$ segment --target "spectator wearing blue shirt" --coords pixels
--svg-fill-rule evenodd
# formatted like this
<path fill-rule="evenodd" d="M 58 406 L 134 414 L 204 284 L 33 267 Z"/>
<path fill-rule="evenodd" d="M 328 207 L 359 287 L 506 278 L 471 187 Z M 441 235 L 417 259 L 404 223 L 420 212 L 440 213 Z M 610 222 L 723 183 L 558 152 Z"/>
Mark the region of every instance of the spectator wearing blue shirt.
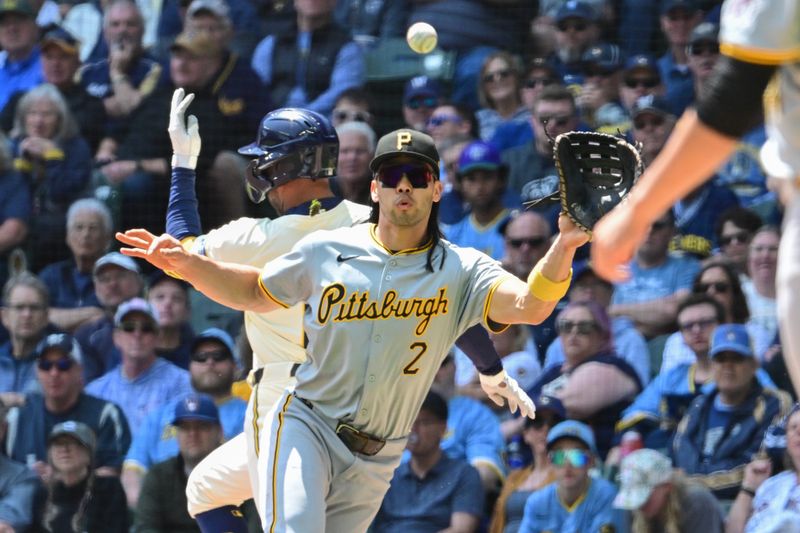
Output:
<path fill-rule="evenodd" d="M 616 285 L 609 312 L 612 317 L 627 316 L 634 322 L 638 330 L 648 339 L 669 332 L 675 322 L 678 302 L 689 293 L 695 276 L 701 266 L 695 258 L 673 256 L 668 253 L 669 246 L 675 232 L 675 220 L 671 209 L 653 224 L 646 239 L 638 248 L 634 258 L 629 265 L 631 273 L 629 280 Z"/>
<path fill-rule="evenodd" d="M 158 317 L 158 335 L 156 349 L 157 355 L 182 368 L 189 369 L 191 350 L 195 340 L 195 333 L 190 324 L 191 312 L 189 297 L 189 291 L 190 285 L 182 280 L 170 276 L 158 269 L 150 278 L 147 293 L 147 300 L 153 307 Z"/>
<path fill-rule="evenodd" d="M 105 314 L 95 292 L 92 272 L 95 264 L 110 246 L 113 228 L 112 218 L 109 208 L 102 202 L 93 198 L 83 198 L 72 203 L 67 211 L 66 220 L 66 242 L 72 254 L 71 258 L 49 264 L 40 272 L 39 277 L 47 286 L 51 296 L 49 314 L 51 322 L 62 330 L 73 331 L 82 325 L 102 318 Z"/>
<path fill-rule="evenodd" d="M 586 424 L 573 420 L 566 420 L 553 427 L 547 435 L 547 451 L 556 473 L 556 481 L 530 495 L 526 503 L 520 533 L 537 533 L 545 531 L 556 533 L 570 533 L 579 531 L 586 533 L 604 533 L 616 531 L 615 526 L 621 521 L 612 506 L 616 493 L 615 486 L 604 479 L 591 477 L 588 472 L 594 465 L 597 452 L 592 431 Z"/>
<path fill-rule="evenodd" d="M 8 420 L 11 429 L 6 445 L 6 451 L 11 458 L 30 465 L 45 478 L 49 470 L 47 466 L 47 440 L 53 428 L 58 424 L 68 421 L 81 422 L 91 429 L 96 437 L 96 444 L 93 448 L 92 465 L 103 475 L 119 475 L 124 457 L 131 443 L 131 436 L 128 423 L 119 406 L 84 393 L 82 370 L 83 355 L 77 342 L 68 334 L 59 333 L 47 335 L 36 348 L 37 366 L 36 374 L 43 392 L 27 394 L 23 404 L 11 410 Z"/>
<path fill-rule="evenodd" d="M 365 77 L 365 63 L 362 48 L 353 41 L 348 30 L 338 25 L 333 17 L 336 0 L 324 0 L 317 2 L 296 2 L 295 9 L 297 14 L 295 23 L 288 29 L 266 37 L 256 46 L 251 63 L 253 69 L 267 88 L 273 104 L 279 107 L 304 107 L 328 116 L 333 108 L 337 98 L 346 89 L 363 85 Z"/>
<path fill-rule="evenodd" d="M 87 382 L 110 370 L 120 362 L 120 352 L 114 344 L 112 337 L 114 326 L 113 318 L 118 306 L 124 302 L 142 294 L 145 285 L 138 266 L 134 260 L 117 252 L 109 252 L 95 262 L 93 270 L 93 279 L 96 295 L 104 311 L 104 317 L 79 327 L 75 332 L 75 336 L 80 344 L 86 357 L 84 372 Z"/>
<path fill-rule="evenodd" d="M 247 404 L 242 399 L 231 396 L 231 388 L 237 373 L 236 350 L 232 339 L 223 329 L 211 328 L 204 331 L 196 337 L 192 345 L 191 363 L 188 367 L 194 392 L 205 394 L 212 398 L 218 409 L 225 440 L 228 440 L 242 432 Z M 130 507 L 136 507 L 144 474 L 155 464 L 166 460 L 178 454 L 178 442 L 172 421 L 179 399 L 168 403 L 147 416 L 125 459 L 122 480 Z"/>
<path fill-rule="evenodd" d="M 484 496 L 478 472 L 464 460 L 451 458 L 441 449 L 440 444 L 447 430 L 448 408 L 446 400 L 436 392 L 429 392 L 412 426 L 407 445 L 412 458 L 398 467 L 372 526 L 376 532 L 387 533 L 433 533 L 445 530 L 476 532 L 484 511 Z"/>
<path fill-rule="evenodd" d="M 26 271 L 9 279 L 3 290 L 2 321 L 11 338 L 0 346 L 0 393 L 26 393 L 39 391 L 39 385 L 36 378 L 35 369 L 36 358 L 35 349 L 38 343 L 48 333 L 48 320 L 47 313 L 49 298 L 46 286 L 34 275 Z"/>
<path fill-rule="evenodd" d="M 33 523 L 34 499 L 37 491 L 40 487 L 37 477 L 26 465 L 12 460 L 4 454 L 0 454 L 0 531 L 11 533 L 18 531 L 25 531 Z M 0 442 L 4 439 L 6 432 L 6 408 L 0 401 Z"/>
<path fill-rule="evenodd" d="M 7 236 L 0 245 L 0 286 L 7 281 L 9 256 L 12 250 L 24 241 L 28 231 L 32 205 L 30 188 L 20 173 L 14 169 L 8 141 L 4 134 L 0 131 L 0 234 Z"/>
<path fill-rule="evenodd" d="M 14 93 L 32 88 L 42 82 L 41 61 L 37 43 L 39 36 L 39 29 L 35 20 L 35 11 L 28 0 L 11 0 L 3 2 L 0 6 L 0 50 L 0 111 L 5 107 L 9 99 Z"/>
<path fill-rule="evenodd" d="M 188 372 L 156 356 L 155 348 L 157 325 L 157 318 L 151 306 L 142 298 L 134 298 L 119 306 L 114 317 L 113 341 L 121 353 L 121 363 L 99 378 L 89 383 L 86 389 L 87 393 L 120 404 L 129 422 L 134 439 L 144 425 L 144 420 L 148 415 L 167 403 L 175 395 L 191 392 L 190 376 Z"/>
<path fill-rule="evenodd" d="M 674 112 L 678 117 L 694 100 L 694 93 L 692 74 L 688 66 L 688 60 L 687 47 L 692 30 L 702 21 L 702 13 L 698 8 L 694 0 L 665 0 L 660 3 L 660 22 L 661 30 L 668 44 L 668 50 L 658 61 L 661 78 L 666 87 L 666 98 L 671 104 Z"/>

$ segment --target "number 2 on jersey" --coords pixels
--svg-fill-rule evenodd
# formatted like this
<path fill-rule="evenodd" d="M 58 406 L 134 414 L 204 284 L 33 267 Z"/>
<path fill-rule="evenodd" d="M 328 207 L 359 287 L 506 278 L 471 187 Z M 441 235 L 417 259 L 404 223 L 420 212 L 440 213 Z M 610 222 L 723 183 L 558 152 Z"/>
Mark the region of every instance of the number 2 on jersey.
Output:
<path fill-rule="evenodd" d="M 410 348 L 412 351 L 419 350 L 419 351 L 408 364 L 404 367 L 403 372 L 404 375 L 416 375 L 420 369 L 416 364 L 425 353 L 427 350 L 427 343 L 423 342 L 415 342 L 410 345 Z"/>

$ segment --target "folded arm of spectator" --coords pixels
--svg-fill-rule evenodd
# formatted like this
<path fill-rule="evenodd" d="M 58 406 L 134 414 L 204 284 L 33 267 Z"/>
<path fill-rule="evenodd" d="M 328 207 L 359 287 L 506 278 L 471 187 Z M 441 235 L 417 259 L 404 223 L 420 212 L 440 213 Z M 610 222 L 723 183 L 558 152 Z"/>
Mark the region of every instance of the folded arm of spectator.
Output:
<path fill-rule="evenodd" d="M 650 338 L 669 332 L 670 327 L 676 320 L 678 302 L 688 294 L 689 290 L 680 290 L 670 296 L 656 300 L 634 303 L 614 304 L 609 307 L 609 313 L 610 317 L 626 316 L 633 320 L 637 328 L 645 337 Z"/>

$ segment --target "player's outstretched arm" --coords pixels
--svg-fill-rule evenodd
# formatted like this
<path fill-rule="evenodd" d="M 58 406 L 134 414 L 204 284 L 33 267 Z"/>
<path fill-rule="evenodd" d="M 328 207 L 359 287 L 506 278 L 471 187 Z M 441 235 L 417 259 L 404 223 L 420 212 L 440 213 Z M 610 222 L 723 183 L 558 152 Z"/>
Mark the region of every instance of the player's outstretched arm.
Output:
<path fill-rule="evenodd" d="M 158 237 L 143 229 L 134 229 L 116 234 L 116 238 L 129 247 L 119 250 L 125 255 L 146 260 L 162 270 L 174 272 L 208 297 L 223 305 L 239 310 L 248 310 L 258 312 L 267 312 L 277 309 L 278 305 L 268 298 L 259 285 L 259 270 L 253 267 L 221 262 L 185 250 L 179 241 L 170 235 L 165 234 Z"/>
<path fill-rule="evenodd" d="M 526 282 L 510 276 L 497 287 L 490 304 L 489 317 L 492 321 L 503 324 L 525 323 L 530 324 L 539 324 L 550 315 L 558 301 L 566 294 L 571 278 L 571 267 L 576 250 L 589 241 L 589 235 L 574 224 L 565 214 L 561 214 L 558 221 L 559 232 L 549 250 L 533 269 Z"/>

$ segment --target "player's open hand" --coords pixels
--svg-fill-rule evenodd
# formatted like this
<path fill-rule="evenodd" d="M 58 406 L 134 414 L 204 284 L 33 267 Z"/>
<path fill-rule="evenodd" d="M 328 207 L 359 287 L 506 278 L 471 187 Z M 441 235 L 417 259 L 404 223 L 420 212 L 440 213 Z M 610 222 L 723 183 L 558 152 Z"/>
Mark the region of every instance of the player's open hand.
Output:
<path fill-rule="evenodd" d="M 621 282 L 627 280 L 630 276 L 628 265 L 640 243 L 646 238 L 649 225 L 634 219 L 633 211 L 627 203 L 623 202 L 600 220 L 593 229 L 593 234 L 591 254 L 591 262 L 594 272 L 611 282 Z"/>
<path fill-rule="evenodd" d="M 499 406 L 504 406 L 507 401 L 509 410 L 515 414 L 518 408 L 521 415 L 532 419 L 535 418 L 535 407 L 532 401 L 528 395 L 518 384 L 516 380 L 509 376 L 505 370 L 493 376 L 488 376 L 483 374 L 479 374 L 480 383 L 483 390 L 492 401 Z"/>
<path fill-rule="evenodd" d="M 170 235 L 166 234 L 157 237 L 145 229 L 131 229 L 123 233 L 117 232 L 116 239 L 130 247 L 120 249 L 121 254 L 146 260 L 161 270 L 179 272 L 181 268 L 189 259 L 191 254 L 185 250 L 179 241 Z"/>
<path fill-rule="evenodd" d="M 184 88 L 179 88 L 174 91 L 171 103 L 170 117 L 168 131 L 171 141 L 173 150 L 172 167 L 196 169 L 197 160 L 201 147 L 201 143 L 198 120 L 194 115 L 190 115 L 186 121 L 185 116 L 186 110 L 195 97 L 193 93 L 185 94 Z"/>

